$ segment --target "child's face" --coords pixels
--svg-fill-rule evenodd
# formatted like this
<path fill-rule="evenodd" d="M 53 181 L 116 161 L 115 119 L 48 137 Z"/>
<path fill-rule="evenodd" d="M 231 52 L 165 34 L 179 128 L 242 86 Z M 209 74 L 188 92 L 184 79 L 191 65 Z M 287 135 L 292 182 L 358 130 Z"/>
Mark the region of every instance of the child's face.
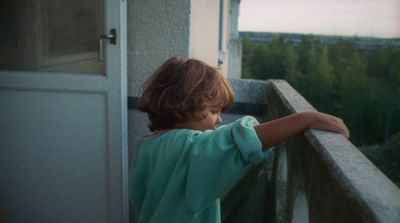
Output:
<path fill-rule="evenodd" d="M 177 123 L 174 128 L 183 128 L 197 130 L 204 131 L 210 129 L 215 129 L 217 126 L 221 121 L 221 116 L 220 118 L 222 108 L 220 106 L 216 105 L 209 104 L 209 105 L 202 113 L 206 116 L 202 119 L 200 120 L 194 120 L 181 123 Z"/>
<path fill-rule="evenodd" d="M 207 107 L 205 113 L 206 113 L 206 117 L 196 123 L 195 129 L 198 130 L 202 131 L 210 129 L 214 129 L 218 126 L 217 125 L 221 123 L 221 116 L 220 118 L 221 112 L 221 108 L 218 106 L 209 106 L 211 107 Z"/>

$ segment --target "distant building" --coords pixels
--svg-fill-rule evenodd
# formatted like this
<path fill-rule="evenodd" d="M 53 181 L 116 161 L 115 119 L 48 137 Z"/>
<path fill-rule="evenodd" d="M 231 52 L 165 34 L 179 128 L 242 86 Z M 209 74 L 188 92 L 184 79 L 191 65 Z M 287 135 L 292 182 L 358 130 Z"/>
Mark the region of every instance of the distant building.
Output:
<path fill-rule="evenodd" d="M 334 43 L 338 41 L 343 40 L 352 41 L 358 48 L 371 49 L 380 47 L 384 45 L 391 45 L 396 47 L 396 48 L 400 49 L 400 38 L 386 38 L 364 37 L 353 36 L 319 35 L 308 35 L 323 43 Z M 270 43 L 274 37 L 282 37 L 287 41 L 297 45 L 301 43 L 303 37 L 308 36 L 304 34 L 290 33 L 282 33 L 260 32 L 240 32 L 240 37 L 243 39 L 247 39 L 255 43 Z"/>

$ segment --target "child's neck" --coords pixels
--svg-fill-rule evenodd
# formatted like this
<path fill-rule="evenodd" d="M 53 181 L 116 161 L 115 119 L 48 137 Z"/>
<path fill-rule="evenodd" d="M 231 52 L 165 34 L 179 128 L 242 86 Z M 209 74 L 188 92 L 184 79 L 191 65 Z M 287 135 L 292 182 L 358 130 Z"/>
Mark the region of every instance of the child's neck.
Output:
<path fill-rule="evenodd" d="M 175 124 L 174 129 L 184 129 L 199 130 L 197 122 L 191 121 L 186 121 L 188 122 L 184 122 Z"/>

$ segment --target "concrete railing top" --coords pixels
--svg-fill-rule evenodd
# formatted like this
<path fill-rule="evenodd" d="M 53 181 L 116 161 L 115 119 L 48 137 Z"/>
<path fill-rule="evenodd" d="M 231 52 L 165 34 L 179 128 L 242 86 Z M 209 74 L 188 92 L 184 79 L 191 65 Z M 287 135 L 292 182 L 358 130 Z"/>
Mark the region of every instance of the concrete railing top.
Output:
<path fill-rule="evenodd" d="M 289 190 L 283 193 L 284 201 L 276 201 L 286 203 L 282 205 L 276 204 L 278 208 L 292 209 L 282 211 L 290 216 L 281 222 L 296 222 L 295 203 L 299 182 L 304 185 L 300 189 L 304 191 L 307 200 L 306 205 L 310 214 L 305 222 L 322 222 L 311 219 L 324 219 L 312 217 L 311 203 L 314 196 L 319 196 L 317 203 L 326 202 L 324 203 L 334 202 L 335 197 L 334 193 L 339 193 L 345 198 L 339 202 L 347 201 L 352 204 L 343 204 L 343 206 L 351 205 L 350 210 L 324 210 L 328 212 L 343 214 L 355 215 L 358 217 L 350 218 L 343 217 L 343 219 L 360 219 L 364 222 L 400 222 L 400 190 L 380 171 L 348 140 L 340 134 L 317 130 L 307 130 L 302 137 L 305 145 L 301 151 L 308 154 L 315 154 L 317 161 L 307 157 L 299 158 L 303 154 L 296 154 L 296 148 L 284 148 L 288 151 L 287 162 L 298 162 L 294 159 L 304 159 L 296 164 L 286 163 L 286 165 L 306 170 L 292 170 L 297 173 L 301 173 L 303 179 L 296 182 L 298 177 L 287 172 L 283 173 L 274 173 L 276 177 L 275 182 L 276 187 L 283 184 L 283 188 L 275 188 L 282 194 L 282 190 Z M 271 118 L 276 118 L 284 115 L 306 111 L 316 111 L 313 107 L 284 80 L 271 80 L 268 84 L 268 108 Z M 326 170 L 322 175 L 312 176 L 319 169 L 318 161 Z M 320 190 L 318 185 L 309 185 L 321 182 L 322 187 L 330 188 L 326 193 L 322 189 L 316 195 L 314 190 Z M 326 181 L 336 185 L 332 190 L 330 185 L 323 186 Z M 331 205 L 331 208 L 340 209 L 340 205 Z M 327 180 L 315 179 L 329 175 Z M 294 184 L 296 188 L 291 191 L 289 184 Z M 276 169 L 282 168 L 282 164 L 277 163 Z M 295 147 L 296 142 L 292 142 L 289 146 Z M 333 220 L 328 222 L 342 222 Z M 351 220 L 342 220 L 347 223 Z M 278 152 L 283 149 L 278 148 Z M 292 156 L 289 160 L 290 153 Z"/>

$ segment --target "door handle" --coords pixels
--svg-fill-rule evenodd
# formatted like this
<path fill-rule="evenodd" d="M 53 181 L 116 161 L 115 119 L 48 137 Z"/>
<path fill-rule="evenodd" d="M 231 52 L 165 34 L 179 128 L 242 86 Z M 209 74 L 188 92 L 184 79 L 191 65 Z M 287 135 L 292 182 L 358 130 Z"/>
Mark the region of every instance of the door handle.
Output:
<path fill-rule="evenodd" d="M 98 58 L 101 62 L 102 61 L 104 60 L 104 51 L 103 40 L 109 40 L 111 44 L 116 44 L 116 29 L 111 29 L 109 34 L 101 34 L 99 37 L 99 49 Z"/>

